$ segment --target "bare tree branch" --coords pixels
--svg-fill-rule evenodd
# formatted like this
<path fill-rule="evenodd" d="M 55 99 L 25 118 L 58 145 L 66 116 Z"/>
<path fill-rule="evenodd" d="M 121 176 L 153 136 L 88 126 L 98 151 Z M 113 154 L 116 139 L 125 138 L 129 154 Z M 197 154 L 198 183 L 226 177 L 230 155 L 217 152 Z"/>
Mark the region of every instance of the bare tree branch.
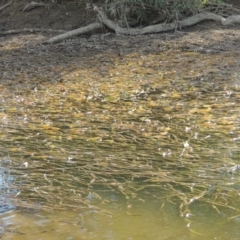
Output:
<path fill-rule="evenodd" d="M 101 23 L 96 22 L 91 24 L 90 24 L 87 26 L 73 30 L 57 36 L 52 38 L 47 41 L 43 42 L 43 44 L 48 44 L 53 43 L 64 40 L 65 39 L 69 38 L 73 36 L 80 35 L 78 34 L 83 34 L 91 31 L 97 29 L 101 28 Z"/>
<path fill-rule="evenodd" d="M 1 7 L 0 6 L 0 11 L 11 5 L 13 2 L 13 0 L 10 0 L 10 1 Z"/>

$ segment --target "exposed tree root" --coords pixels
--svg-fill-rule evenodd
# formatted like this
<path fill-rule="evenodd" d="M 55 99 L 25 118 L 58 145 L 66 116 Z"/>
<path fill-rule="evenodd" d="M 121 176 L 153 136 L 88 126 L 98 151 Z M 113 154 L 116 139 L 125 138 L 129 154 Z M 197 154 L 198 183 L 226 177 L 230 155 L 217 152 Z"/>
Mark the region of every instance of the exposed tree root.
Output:
<path fill-rule="evenodd" d="M 227 25 L 235 24 L 236 23 L 240 23 L 240 15 L 233 15 L 226 18 L 223 18 L 221 21 L 222 24 L 226 26 Z"/>
<path fill-rule="evenodd" d="M 94 10 L 98 12 L 98 16 L 100 21 L 108 27 L 113 30 L 117 33 L 122 34 L 136 35 L 154 33 L 158 33 L 172 30 L 190 26 L 194 25 L 204 20 L 212 20 L 219 21 L 224 25 L 229 25 L 235 23 L 240 23 L 240 15 L 236 15 L 230 16 L 227 18 L 225 18 L 219 15 L 208 12 L 206 12 L 200 13 L 186 19 L 177 22 L 171 23 L 163 23 L 149 26 L 142 28 L 123 28 L 118 25 L 113 21 L 109 19 L 103 10 L 95 6 Z"/>
<path fill-rule="evenodd" d="M 0 11 L 11 5 L 13 2 L 13 0 L 10 0 L 10 1 L 1 7 L 0 6 Z"/>
<path fill-rule="evenodd" d="M 180 21 L 172 23 L 163 23 L 155 25 L 148 26 L 143 28 L 124 28 L 115 23 L 114 21 L 110 20 L 102 9 L 95 6 L 94 10 L 98 12 L 98 16 L 100 23 L 93 23 L 85 27 L 80 28 L 60 35 L 50 39 L 43 44 L 54 43 L 76 35 L 83 34 L 96 29 L 100 28 L 102 23 L 117 33 L 117 34 L 136 35 L 164 32 L 177 29 L 181 29 L 183 27 L 188 27 L 196 24 L 202 21 L 207 20 L 211 20 L 218 21 L 222 23 L 222 25 L 228 25 L 236 23 L 240 23 L 240 15 L 233 15 L 226 18 L 219 15 L 208 12 L 204 12 Z"/>
<path fill-rule="evenodd" d="M 0 35 L 14 34 L 24 32 L 39 32 L 62 33 L 59 35 L 52 38 L 42 43 L 47 44 L 55 43 L 74 36 L 87 33 L 97 29 L 101 28 L 103 24 L 118 34 L 135 35 L 147 34 L 164 32 L 172 30 L 180 29 L 184 27 L 188 27 L 196 24 L 202 21 L 207 20 L 212 20 L 221 22 L 222 25 L 228 25 L 236 23 L 240 23 L 240 15 L 232 15 L 226 18 L 216 14 L 208 12 L 203 12 L 195 15 L 186 19 L 170 23 L 164 23 L 153 25 L 148 26 L 143 28 L 124 28 L 120 26 L 115 22 L 109 19 L 106 14 L 100 7 L 94 6 L 94 10 L 98 13 L 99 22 L 92 23 L 87 26 L 83 27 L 70 31 L 66 32 L 62 30 L 40 29 L 36 28 L 30 29 L 12 30 L 0 32 Z M 32 3 L 26 5 L 23 11 L 28 11 L 36 7 L 43 6 L 47 5 L 43 3 L 30 2 Z M 12 4 L 13 0 L 10 0 L 9 2 L 0 8 L 1 10 Z"/>

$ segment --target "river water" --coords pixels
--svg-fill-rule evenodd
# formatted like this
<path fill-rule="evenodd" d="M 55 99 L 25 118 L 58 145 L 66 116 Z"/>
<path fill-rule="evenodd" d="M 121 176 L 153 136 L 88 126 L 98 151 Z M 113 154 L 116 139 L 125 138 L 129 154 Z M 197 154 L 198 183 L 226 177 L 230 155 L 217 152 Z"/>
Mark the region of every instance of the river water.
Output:
<path fill-rule="evenodd" d="M 1 232 L 4 239 L 54 239 L 121 240 L 180 239 L 184 240 L 201 239 L 239 239 L 240 214 L 239 189 L 239 162 L 240 122 L 239 118 L 240 102 L 240 76 L 239 65 L 240 57 L 237 52 L 203 53 L 170 50 L 153 54 L 130 53 L 120 57 L 103 54 L 89 58 L 75 58 L 72 65 L 65 69 L 53 69 L 58 77 L 56 81 L 47 80 L 37 71 L 31 75 L 31 84 L 23 82 L 28 73 L 19 73 L 19 82 L 3 81 L 0 86 L 1 90 L 0 100 L 1 104 L 0 119 L 1 163 L 5 170 L 1 173 L 1 193 L 10 207 L 1 214 Z"/>

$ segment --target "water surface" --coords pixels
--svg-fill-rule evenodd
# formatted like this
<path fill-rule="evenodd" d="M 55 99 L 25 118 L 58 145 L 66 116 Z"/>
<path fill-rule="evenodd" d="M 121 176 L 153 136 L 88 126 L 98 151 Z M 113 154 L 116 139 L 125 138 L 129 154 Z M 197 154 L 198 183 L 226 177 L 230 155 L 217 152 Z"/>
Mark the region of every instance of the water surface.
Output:
<path fill-rule="evenodd" d="M 6 168 L 11 177 L 2 181 L 3 185 L 2 193 L 16 209 L 2 214 L 1 223 L 4 239 L 135 239 L 239 239 L 239 150 L 240 131 L 239 110 L 240 106 L 239 65 L 239 54 L 228 52 L 213 54 L 204 54 L 193 52 L 168 51 L 154 54 L 129 54 L 119 58 L 105 54 L 89 58 L 76 58 L 70 68 L 57 70 L 58 76 L 53 82 L 41 78 L 41 72 L 36 71 L 36 76 L 20 74 L 21 78 L 32 78 L 32 83 L 5 81 L 1 84 L 1 109 L 0 113 L 1 125 L 0 139 L 1 143 L 2 166 Z"/>

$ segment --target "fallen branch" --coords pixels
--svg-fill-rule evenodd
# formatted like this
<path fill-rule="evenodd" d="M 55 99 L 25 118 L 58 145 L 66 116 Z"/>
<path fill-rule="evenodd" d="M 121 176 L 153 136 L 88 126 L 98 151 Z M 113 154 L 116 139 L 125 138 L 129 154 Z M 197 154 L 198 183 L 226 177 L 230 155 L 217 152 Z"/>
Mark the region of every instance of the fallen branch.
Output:
<path fill-rule="evenodd" d="M 12 30 L 4 31 L 0 32 L 0 35 L 18 34 L 19 33 L 28 32 L 32 33 L 36 32 L 40 32 L 55 33 L 64 33 L 67 31 L 63 30 L 56 30 L 48 29 L 32 28 L 23 28 L 25 29 L 16 30 Z"/>
<path fill-rule="evenodd" d="M 26 5 L 22 11 L 24 12 L 29 11 L 37 7 L 41 7 L 46 6 L 44 7 L 48 6 L 48 4 L 40 3 L 42 2 L 38 3 L 33 1 L 33 2 L 30 3 Z"/>
<path fill-rule="evenodd" d="M 64 40 L 65 39 L 69 38 L 73 36 L 80 35 L 78 34 L 83 34 L 91 31 L 97 29 L 101 28 L 101 23 L 96 22 L 91 24 L 90 24 L 87 26 L 73 30 L 57 36 L 52 38 L 47 41 L 43 42 L 43 44 L 48 44 L 53 43 Z"/>
<path fill-rule="evenodd" d="M 11 5 L 13 2 L 13 0 L 10 0 L 10 1 L 1 7 L 0 6 L 0 11 Z"/>

